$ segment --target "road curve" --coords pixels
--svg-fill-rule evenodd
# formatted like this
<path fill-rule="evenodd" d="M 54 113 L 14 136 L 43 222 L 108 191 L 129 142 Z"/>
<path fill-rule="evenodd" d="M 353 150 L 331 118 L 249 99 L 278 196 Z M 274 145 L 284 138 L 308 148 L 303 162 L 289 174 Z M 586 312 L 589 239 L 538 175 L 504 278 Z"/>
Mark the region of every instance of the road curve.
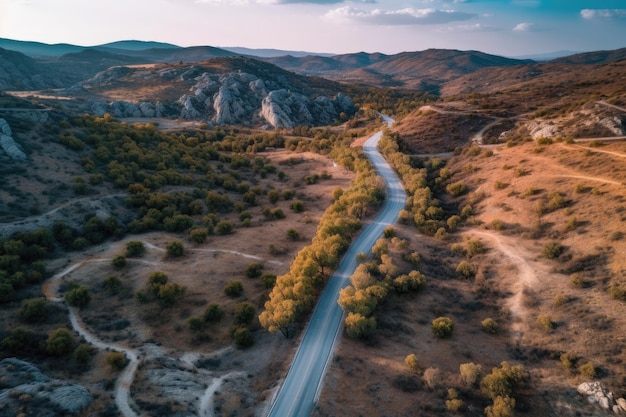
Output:
<path fill-rule="evenodd" d="M 267 416 L 272 417 L 308 417 L 311 413 L 320 393 L 324 376 L 333 354 L 335 344 L 341 329 L 344 315 L 337 302 L 340 289 L 349 284 L 349 278 L 357 267 L 357 254 L 362 253 L 369 253 L 374 243 L 382 234 L 384 228 L 396 222 L 400 211 L 405 207 L 406 195 L 400 180 L 378 151 L 377 145 L 382 136 L 382 130 L 372 136 L 365 142 L 364 151 L 380 175 L 386 182 L 387 194 L 385 202 L 377 219 L 366 227 L 353 242 L 344 256 L 336 271 L 330 278 L 321 296 L 304 333 L 299 347 L 286 377 Z M 394 120 L 382 115 L 384 121 L 391 125 Z"/>

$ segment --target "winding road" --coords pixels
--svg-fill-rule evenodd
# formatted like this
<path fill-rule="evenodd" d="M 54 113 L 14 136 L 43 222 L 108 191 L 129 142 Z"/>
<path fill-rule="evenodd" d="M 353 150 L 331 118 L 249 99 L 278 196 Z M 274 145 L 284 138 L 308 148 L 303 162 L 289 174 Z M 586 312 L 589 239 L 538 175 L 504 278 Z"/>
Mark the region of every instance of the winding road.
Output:
<path fill-rule="evenodd" d="M 396 222 L 399 212 L 405 207 L 406 195 L 400 180 L 378 151 L 377 146 L 383 132 L 379 131 L 368 139 L 364 145 L 364 152 L 373 164 L 377 172 L 386 182 L 387 198 L 377 219 L 366 227 L 352 243 L 335 272 L 330 278 L 326 287 L 322 293 L 303 336 L 290 368 L 269 412 L 269 417 L 309 417 L 322 389 L 324 376 L 333 355 L 334 348 L 342 327 L 344 313 L 337 302 L 340 289 L 349 284 L 349 278 L 357 267 L 357 254 L 370 252 L 375 241 L 382 235 L 384 228 Z M 393 123 L 393 119 L 380 115 L 387 124 Z"/>

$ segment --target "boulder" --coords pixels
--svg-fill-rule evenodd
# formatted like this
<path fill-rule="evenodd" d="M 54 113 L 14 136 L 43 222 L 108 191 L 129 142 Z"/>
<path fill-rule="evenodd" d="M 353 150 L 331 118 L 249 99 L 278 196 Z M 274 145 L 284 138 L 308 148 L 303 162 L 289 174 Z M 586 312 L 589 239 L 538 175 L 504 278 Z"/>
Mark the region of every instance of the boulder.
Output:
<path fill-rule="evenodd" d="M 1 118 L 0 119 L 0 133 L 1 133 L 8 136 L 12 136 L 12 131 L 8 123 L 5 119 Z"/>
<path fill-rule="evenodd" d="M 626 412 L 626 399 L 622 398 L 618 398 L 616 402 L 619 407 L 620 407 L 623 412 Z"/>

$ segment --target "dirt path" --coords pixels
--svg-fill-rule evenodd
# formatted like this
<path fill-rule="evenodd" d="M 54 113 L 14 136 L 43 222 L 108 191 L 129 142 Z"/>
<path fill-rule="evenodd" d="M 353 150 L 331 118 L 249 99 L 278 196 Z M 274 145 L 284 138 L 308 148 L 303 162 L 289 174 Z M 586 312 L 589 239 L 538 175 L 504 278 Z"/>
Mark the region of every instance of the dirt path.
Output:
<path fill-rule="evenodd" d="M 496 233 L 487 231 L 472 230 L 466 234 L 478 236 L 487 240 L 493 245 L 494 249 L 504 255 L 509 263 L 514 266 L 517 271 L 516 275 L 517 279 L 510 289 L 513 294 L 507 301 L 507 305 L 513 318 L 511 328 L 514 338 L 519 339 L 523 333 L 525 327 L 524 321 L 528 314 L 528 309 L 524 306 L 523 299 L 523 295 L 524 289 L 535 287 L 538 282 L 538 278 L 537 273 L 531 264 L 522 256 L 523 252 L 518 246 L 514 246 L 506 242 L 505 238 Z"/>

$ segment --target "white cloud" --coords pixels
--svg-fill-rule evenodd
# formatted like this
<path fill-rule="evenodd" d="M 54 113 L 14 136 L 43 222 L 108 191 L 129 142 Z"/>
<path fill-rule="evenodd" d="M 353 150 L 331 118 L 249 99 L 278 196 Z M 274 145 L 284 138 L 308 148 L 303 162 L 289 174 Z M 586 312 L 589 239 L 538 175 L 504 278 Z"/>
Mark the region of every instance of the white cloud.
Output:
<path fill-rule="evenodd" d="M 293 4 L 314 4 L 325 5 L 342 3 L 346 0 L 194 0 L 198 3 L 218 5 L 225 5 L 238 6 L 252 4 L 276 5 Z M 362 3 L 374 3 L 376 0 L 353 0 L 351 1 Z"/>
<path fill-rule="evenodd" d="M 518 32 L 526 32 L 530 31 L 534 28 L 534 24 L 533 23 L 523 22 L 518 24 L 513 28 L 513 31 Z"/>
<path fill-rule="evenodd" d="M 626 19 L 626 9 L 583 9 L 580 13 L 581 17 L 587 20 L 600 19 Z"/>
<path fill-rule="evenodd" d="M 479 23 L 474 24 L 463 25 L 451 26 L 443 29 L 443 31 L 448 32 L 495 32 L 501 30 L 492 26 L 486 25 Z"/>
<path fill-rule="evenodd" d="M 386 10 L 376 9 L 369 11 L 347 6 L 328 11 L 324 17 L 330 20 L 347 21 L 355 21 L 377 25 L 406 25 L 439 24 L 448 23 L 454 21 L 460 21 L 472 18 L 473 14 L 449 10 L 438 10 L 430 8 L 420 9 L 407 8 L 398 10 Z"/>

